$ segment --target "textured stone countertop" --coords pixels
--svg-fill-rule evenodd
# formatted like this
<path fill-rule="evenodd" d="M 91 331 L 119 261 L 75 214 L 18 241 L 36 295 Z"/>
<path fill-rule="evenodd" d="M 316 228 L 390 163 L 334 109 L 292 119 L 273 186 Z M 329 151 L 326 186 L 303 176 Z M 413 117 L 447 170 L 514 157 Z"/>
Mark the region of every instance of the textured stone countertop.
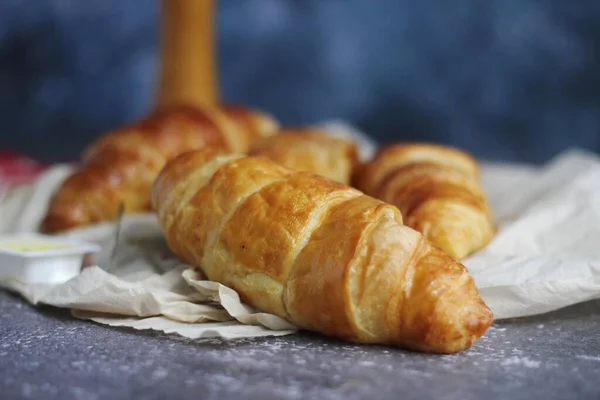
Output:
<path fill-rule="evenodd" d="M 285 337 L 232 341 L 211 340 L 195 341 L 157 333 L 109 327 L 72 318 L 68 311 L 51 308 L 33 308 L 15 296 L 0 290 L 0 399 L 161 399 L 170 398 L 193 399 L 403 399 L 486 399 L 600 399 L 600 302 L 591 302 L 542 316 L 496 323 L 483 338 L 468 351 L 452 356 L 423 355 L 390 348 L 352 345 L 305 333 Z"/>

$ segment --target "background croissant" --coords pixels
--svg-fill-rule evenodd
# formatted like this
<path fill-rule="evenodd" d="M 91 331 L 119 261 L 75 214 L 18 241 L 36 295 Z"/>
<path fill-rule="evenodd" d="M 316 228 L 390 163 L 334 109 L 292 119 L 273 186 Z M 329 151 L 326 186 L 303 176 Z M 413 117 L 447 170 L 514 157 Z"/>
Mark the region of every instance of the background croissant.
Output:
<path fill-rule="evenodd" d="M 457 259 L 461 259 L 487 245 L 494 235 L 494 226 L 486 197 L 480 186 L 478 164 L 470 155 L 457 149 L 431 144 L 409 144 L 387 146 L 369 163 L 358 168 L 354 180 L 354 186 L 367 194 L 397 206 L 403 215 L 405 224 L 423 233 L 425 237 Z"/>
<path fill-rule="evenodd" d="M 236 290 L 244 301 L 259 309 L 285 318 L 300 327 L 360 343 L 390 344 L 423 351 L 445 353 L 457 352 L 469 346 L 483 334 L 492 322 L 492 314 L 480 297 L 472 278 L 461 264 L 430 243 L 418 232 L 402 224 L 402 218 L 397 208 L 361 193 L 357 190 L 314 174 L 289 170 L 265 158 L 228 154 L 214 149 L 188 152 L 169 162 L 153 185 L 152 200 L 169 247 L 185 261 L 202 269 L 209 279 L 220 282 Z"/>
<path fill-rule="evenodd" d="M 172 106 L 160 109 L 141 121 L 108 134 L 101 138 L 85 152 L 81 167 L 65 181 L 53 198 L 42 225 L 42 231 L 53 232 L 114 219 L 122 201 L 126 213 L 149 211 L 151 185 L 167 161 L 183 152 L 198 148 L 211 147 L 237 152 L 246 151 L 253 140 L 275 134 L 278 129 L 278 123 L 268 115 L 246 108 L 231 106 L 194 108 L 187 106 Z"/>
<path fill-rule="evenodd" d="M 280 134 L 255 141 L 251 146 L 249 155 L 262 156 L 267 157 L 281 165 L 294 170 L 311 172 L 345 184 L 350 184 L 353 171 L 358 162 L 358 153 L 356 145 L 353 141 L 332 136 L 314 128 L 288 128 L 280 131 Z"/>

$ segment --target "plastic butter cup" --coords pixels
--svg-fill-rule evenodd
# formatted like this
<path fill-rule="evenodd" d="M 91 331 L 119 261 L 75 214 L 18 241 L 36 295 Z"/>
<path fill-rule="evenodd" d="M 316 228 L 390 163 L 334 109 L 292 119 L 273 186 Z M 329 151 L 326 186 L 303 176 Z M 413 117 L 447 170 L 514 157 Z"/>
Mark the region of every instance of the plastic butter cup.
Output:
<path fill-rule="evenodd" d="M 80 273 L 84 259 L 88 255 L 97 253 L 101 251 L 101 247 L 95 244 L 75 240 L 32 233 L 23 233 L 7 236 L 0 236 L 0 279 L 15 279 L 25 283 L 34 283 L 57 284 L 66 282 Z"/>

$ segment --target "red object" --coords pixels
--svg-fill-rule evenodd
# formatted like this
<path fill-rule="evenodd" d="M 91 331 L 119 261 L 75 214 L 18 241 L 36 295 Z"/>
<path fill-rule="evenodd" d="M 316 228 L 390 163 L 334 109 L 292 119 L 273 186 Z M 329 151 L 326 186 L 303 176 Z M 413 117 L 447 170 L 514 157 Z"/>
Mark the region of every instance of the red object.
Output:
<path fill-rule="evenodd" d="M 16 153 L 8 151 L 0 151 L 0 196 L 7 188 L 14 186 L 26 184 L 30 183 L 36 179 L 48 166 L 26 156 Z"/>

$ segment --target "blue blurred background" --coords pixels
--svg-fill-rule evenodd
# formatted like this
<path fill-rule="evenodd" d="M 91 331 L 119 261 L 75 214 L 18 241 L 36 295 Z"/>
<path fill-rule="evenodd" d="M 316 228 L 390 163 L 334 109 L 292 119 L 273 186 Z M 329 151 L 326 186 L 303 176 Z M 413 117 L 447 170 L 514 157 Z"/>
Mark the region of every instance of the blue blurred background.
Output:
<path fill-rule="evenodd" d="M 225 99 L 266 109 L 288 124 L 305 124 L 331 119 L 347 119 L 381 141 L 423 140 L 454 144 L 490 160 L 542 162 L 573 145 L 600 152 L 600 0 L 531 0 L 219 0 L 218 27 L 221 88 Z M 156 84 L 159 7 L 158 0 L 1 0 L 0 5 L 0 148 L 12 148 L 49 162 L 76 159 L 83 147 L 107 130 L 141 116 L 149 109 Z"/>

